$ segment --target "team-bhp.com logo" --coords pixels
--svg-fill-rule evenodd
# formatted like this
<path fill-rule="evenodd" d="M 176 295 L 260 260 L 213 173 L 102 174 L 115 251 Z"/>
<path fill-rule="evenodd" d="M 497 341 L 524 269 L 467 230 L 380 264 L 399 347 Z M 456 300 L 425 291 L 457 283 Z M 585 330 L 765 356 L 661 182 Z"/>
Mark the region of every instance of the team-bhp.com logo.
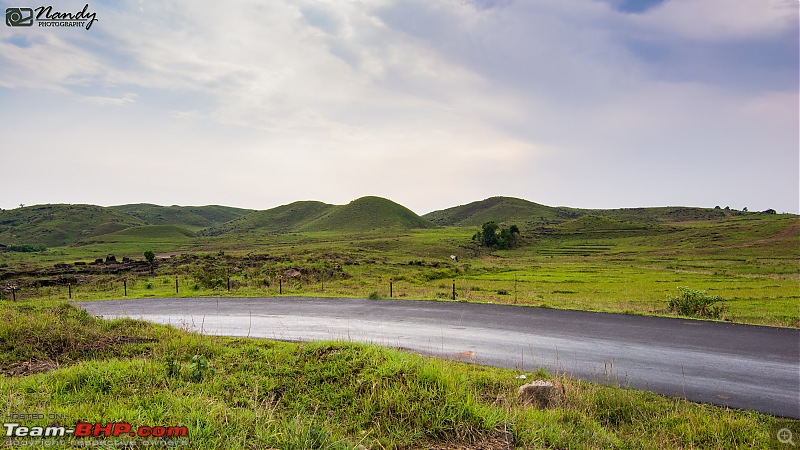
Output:
<path fill-rule="evenodd" d="M 40 6 L 36 8 L 14 7 L 6 9 L 6 25 L 12 27 L 30 27 L 36 22 L 39 27 L 82 27 L 89 30 L 94 23 L 98 21 L 95 12 L 89 12 L 89 5 L 86 3 L 82 10 L 75 12 L 63 12 L 54 10 L 52 6 Z"/>
<path fill-rule="evenodd" d="M 63 437 L 67 436 L 82 437 L 118 437 L 122 436 L 139 437 L 175 438 L 188 436 L 188 429 L 184 426 L 174 426 L 170 427 L 162 426 L 151 427 L 143 426 L 134 428 L 130 424 L 124 422 L 103 424 L 78 422 L 73 429 L 60 426 L 49 426 L 45 427 L 37 426 L 26 427 L 16 423 L 3 423 L 6 437 L 16 438 L 25 437 Z"/>

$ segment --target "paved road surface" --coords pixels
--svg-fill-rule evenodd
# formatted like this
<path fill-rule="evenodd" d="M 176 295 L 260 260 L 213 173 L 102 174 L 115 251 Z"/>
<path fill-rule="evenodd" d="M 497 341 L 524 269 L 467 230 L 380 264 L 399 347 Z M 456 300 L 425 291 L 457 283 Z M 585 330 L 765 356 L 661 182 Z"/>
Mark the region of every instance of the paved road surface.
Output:
<path fill-rule="evenodd" d="M 696 401 L 747 409 L 800 419 L 800 330 L 687 320 L 496 305 L 400 300 L 285 298 L 218 298 L 146 299 L 77 303 L 93 314 L 108 318 L 125 316 L 190 328 L 206 333 L 297 341 L 343 339 L 399 347 L 437 356 L 462 357 L 483 364 L 531 371 L 539 367 L 568 372 L 573 377 L 591 381 L 612 382 Z"/>

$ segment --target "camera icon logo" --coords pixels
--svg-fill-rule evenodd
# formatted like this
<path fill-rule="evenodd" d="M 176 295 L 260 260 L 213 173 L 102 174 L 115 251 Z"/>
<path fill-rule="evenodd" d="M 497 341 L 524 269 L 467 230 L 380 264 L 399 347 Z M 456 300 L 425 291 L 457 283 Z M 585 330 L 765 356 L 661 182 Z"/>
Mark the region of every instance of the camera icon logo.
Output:
<path fill-rule="evenodd" d="M 6 8 L 6 25 L 13 27 L 28 27 L 33 25 L 33 8 Z"/>

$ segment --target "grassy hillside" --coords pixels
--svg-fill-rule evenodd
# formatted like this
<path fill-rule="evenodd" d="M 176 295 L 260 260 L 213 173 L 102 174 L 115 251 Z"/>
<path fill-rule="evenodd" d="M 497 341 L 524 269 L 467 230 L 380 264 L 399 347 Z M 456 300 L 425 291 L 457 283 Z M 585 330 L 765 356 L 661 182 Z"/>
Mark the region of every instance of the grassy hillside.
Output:
<path fill-rule="evenodd" d="M 131 204 L 127 205 L 113 206 L 110 209 L 129 215 L 151 225 L 175 225 L 192 230 L 197 230 L 210 227 L 236 219 L 252 212 L 251 210 L 216 205 L 204 206 L 162 206 L 150 204 Z"/>
<path fill-rule="evenodd" d="M 293 203 L 262 211 L 255 211 L 231 221 L 203 230 L 200 234 L 212 236 L 228 233 L 255 232 L 276 233 L 284 233 L 299 229 L 311 221 L 315 220 L 335 206 L 317 201 L 299 201 Z"/>
<path fill-rule="evenodd" d="M 422 217 L 442 226 L 478 226 L 490 220 L 500 223 L 512 223 L 524 228 L 565 222 L 585 216 L 604 217 L 618 222 L 639 223 L 672 223 L 702 221 L 713 221 L 748 215 L 742 211 L 692 207 L 658 207 L 597 210 L 547 206 L 521 199 L 508 197 L 493 197 L 484 200 L 429 213 Z M 569 227 L 575 228 L 585 225 L 591 230 L 597 229 L 598 223 L 597 218 L 586 222 L 573 222 Z M 617 229 L 630 227 L 619 223 L 611 227 Z"/>
<path fill-rule="evenodd" d="M 508 197 L 493 197 L 487 199 L 426 214 L 422 217 L 439 225 L 448 226 L 479 226 L 488 221 L 512 223 L 522 227 L 538 223 L 554 223 L 566 221 L 584 215 L 585 211 L 568 208 L 557 208 L 547 206 L 521 199 Z"/>
<path fill-rule="evenodd" d="M 9 210 L 0 210 L 0 244 L 6 245 L 13 244 L 37 244 L 49 247 L 70 245 L 80 240 L 104 234 L 116 232 L 130 227 L 144 225 L 142 220 L 111 209 L 92 205 L 74 205 L 55 204 L 30 206 Z"/>
<path fill-rule="evenodd" d="M 386 199 L 378 197 L 362 197 L 346 205 L 333 207 L 317 218 L 301 226 L 300 231 L 326 231 L 359 232 L 384 228 L 399 229 L 417 229 L 434 227 L 434 225 L 403 206 Z"/>

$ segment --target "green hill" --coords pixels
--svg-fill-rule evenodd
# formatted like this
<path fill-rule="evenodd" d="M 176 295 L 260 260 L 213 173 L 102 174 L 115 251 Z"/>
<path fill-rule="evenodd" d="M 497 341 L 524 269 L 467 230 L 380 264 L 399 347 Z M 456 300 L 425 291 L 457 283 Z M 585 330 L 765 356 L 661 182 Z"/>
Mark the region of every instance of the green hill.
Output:
<path fill-rule="evenodd" d="M 745 214 L 739 211 L 693 207 L 661 207 L 594 210 L 547 206 L 521 199 L 508 197 L 493 197 L 484 200 L 429 213 L 422 217 L 442 226 L 479 226 L 488 221 L 511 223 L 523 227 L 558 224 L 586 216 L 603 217 L 620 222 L 639 223 L 670 223 L 717 220 Z M 576 222 L 573 226 L 585 225 L 597 226 L 588 222 Z"/>
<path fill-rule="evenodd" d="M 109 207 L 111 209 L 129 215 L 151 225 L 175 225 L 192 230 L 197 230 L 212 227 L 238 218 L 252 212 L 252 210 L 215 205 L 203 206 L 162 206 L 150 204 L 129 204 Z"/>
<path fill-rule="evenodd" d="M 407 208 L 384 198 L 369 196 L 357 199 L 346 205 L 332 207 L 316 218 L 299 227 L 300 231 L 332 231 L 355 232 L 368 231 L 381 228 L 402 229 L 430 228 L 436 225 L 422 218 Z"/>
<path fill-rule="evenodd" d="M 201 234 L 210 236 L 235 232 L 253 232 L 282 233 L 295 231 L 324 214 L 336 206 L 316 201 L 300 201 L 262 211 L 255 211 L 231 221 L 203 230 Z"/>
<path fill-rule="evenodd" d="M 521 199 L 508 197 L 492 197 L 487 199 L 426 214 L 422 217 L 439 225 L 448 226 L 479 226 L 488 221 L 511 223 L 516 224 L 521 227 L 538 223 L 558 223 L 578 217 L 586 213 L 582 210 L 559 207 L 551 207 Z"/>
<path fill-rule="evenodd" d="M 128 228 L 146 224 L 141 220 L 111 209 L 92 205 L 79 205 L 49 204 L 29 206 L 8 210 L 0 210 L 0 244 L 36 244 L 51 247 L 69 245 L 86 238 L 115 232 Z"/>

